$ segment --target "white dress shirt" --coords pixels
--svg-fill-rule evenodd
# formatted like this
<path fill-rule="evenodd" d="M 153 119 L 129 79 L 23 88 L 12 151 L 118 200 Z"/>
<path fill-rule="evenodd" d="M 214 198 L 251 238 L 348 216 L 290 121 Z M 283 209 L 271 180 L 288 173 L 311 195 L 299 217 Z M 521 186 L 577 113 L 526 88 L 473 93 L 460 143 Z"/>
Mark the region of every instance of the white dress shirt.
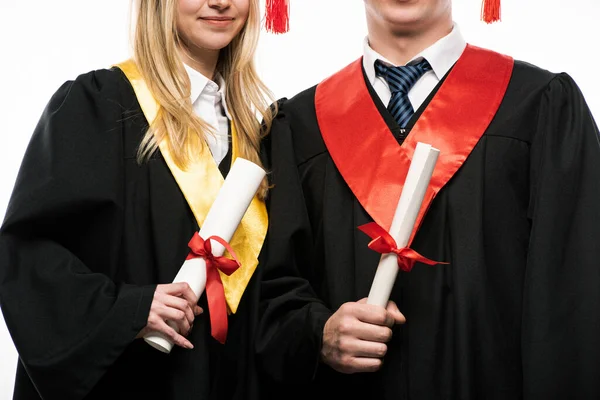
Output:
<path fill-rule="evenodd" d="M 448 34 L 410 60 L 407 64 L 413 64 L 420 61 L 424 58 L 428 61 L 432 68 L 432 70 L 425 73 L 416 83 L 408 93 L 409 99 L 415 111 L 418 109 L 437 85 L 459 58 L 463 52 L 466 46 L 466 42 L 460 32 L 458 26 L 454 24 L 453 30 Z M 363 64 L 367 78 L 384 105 L 387 106 L 391 98 L 391 92 L 388 84 L 384 77 L 376 76 L 374 63 L 377 59 L 389 66 L 396 66 L 369 46 L 368 38 L 365 38 Z"/>
<path fill-rule="evenodd" d="M 231 117 L 227 109 L 225 98 L 225 82 L 222 76 L 218 73 L 215 77 L 215 83 L 194 69 L 184 64 L 191 83 L 191 100 L 195 114 L 214 129 L 215 135 L 207 134 L 206 139 L 214 159 L 218 166 L 228 152 L 229 144 L 229 123 Z"/>

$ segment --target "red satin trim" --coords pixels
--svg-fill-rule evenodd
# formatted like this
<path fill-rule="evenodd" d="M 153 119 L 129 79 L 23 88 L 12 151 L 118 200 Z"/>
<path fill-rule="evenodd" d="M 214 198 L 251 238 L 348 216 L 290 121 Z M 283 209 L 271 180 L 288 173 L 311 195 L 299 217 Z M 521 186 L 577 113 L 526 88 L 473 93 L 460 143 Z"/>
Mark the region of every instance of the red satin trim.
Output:
<path fill-rule="evenodd" d="M 205 240 L 196 231 L 188 244 L 190 251 L 185 260 L 200 257 L 204 258 L 206 262 L 207 273 L 206 288 L 207 300 L 210 313 L 211 329 L 211 335 L 218 341 L 223 344 L 226 340 L 228 327 L 228 318 L 226 302 L 222 281 L 219 272 L 220 271 L 229 276 L 233 273 L 240 267 L 240 263 L 235 253 L 229 244 L 224 240 L 217 236 L 212 236 Z M 212 253 L 211 239 L 223 245 L 233 258 L 233 260 L 223 256 L 215 257 Z"/>
<path fill-rule="evenodd" d="M 373 240 L 369 243 L 368 247 L 377 252 L 383 254 L 393 253 L 397 255 L 398 266 L 403 271 L 410 272 L 416 262 L 426 263 L 427 265 L 448 264 L 428 259 L 409 247 L 398 249 L 396 242 L 392 236 L 384 229 L 377 224 L 373 222 L 359 226 L 358 229 L 365 233 Z"/>
<path fill-rule="evenodd" d="M 333 160 L 344 179 L 361 204 L 377 224 L 386 229 L 390 227 L 417 142 L 424 142 L 440 150 L 440 155 L 411 236 L 410 244 L 430 204 L 439 191 L 459 169 L 486 130 L 497 111 L 506 91 L 514 63 L 512 58 L 487 50 L 468 45 L 458 61 L 401 146 L 397 143 L 378 110 L 370 95 L 362 74 L 362 58 L 356 61 L 318 85 L 315 97 L 317 119 L 324 141 Z"/>

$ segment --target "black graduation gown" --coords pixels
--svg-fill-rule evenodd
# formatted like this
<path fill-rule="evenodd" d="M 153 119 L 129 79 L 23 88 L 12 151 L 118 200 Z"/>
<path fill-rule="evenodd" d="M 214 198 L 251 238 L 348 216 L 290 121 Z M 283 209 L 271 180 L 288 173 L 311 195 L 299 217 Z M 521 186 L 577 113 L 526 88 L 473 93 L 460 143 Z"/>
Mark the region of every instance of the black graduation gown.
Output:
<path fill-rule="evenodd" d="M 322 140 L 315 114 L 315 87 L 282 102 L 268 142 L 273 184 L 269 199 L 270 228 L 262 259 L 262 317 L 256 345 L 262 373 L 273 398 L 304 399 L 520 399 L 600 399 L 600 237 L 600 150 L 598 130 L 576 84 L 565 74 L 556 75 L 522 62 L 516 62 L 507 91 L 495 118 L 462 167 L 435 198 L 411 247 L 433 260 L 449 261 L 449 265 L 418 265 L 409 273 L 400 273 L 391 297 L 407 318 L 407 324 L 396 327 L 380 372 L 343 376 L 319 361 L 323 327 L 328 317 L 344 303 L 367 297 L 380 256 L 366 247 L 370 239 L 356 227 L 372 221 L 339 174 Z M 385 121 L 401 142 L 398 127 L 371 87 L 370 93 Z"/>
<path fill-rule="evenodd" d="M 156 152 L 148 162 L 138 165 L 135 152 L 148 126 L 130 84 L 119 69 L 91 72 L 63 85 L 51 99 L 33 135 L 23 161 L 0 234 L 0 299 L 5 320 L 20 356 L 13 399 L 163 399 L 252 398 L 246 392 L 244 369 L 231 361 L 247 362 L 241 347 L 249 348 L 243 320 L 247 307 L 243 300 L 237 315 L 231 316 L 228 343 L 224 348 L 210 337 L 209 314 L 204 295 L 199 301 L 205 312 L 196 318 L 189 339 L 195 347 L 192 351 L 175 347 L 169 356 L 157 351 L 135 336 L 146 324 L 156 284 L 171 283 L 188 252 L 187 243 L 199 226 L 160 153 Z M 230 154 L 222 164 L 222 173 L 226 174 L 231 159 Z"/>

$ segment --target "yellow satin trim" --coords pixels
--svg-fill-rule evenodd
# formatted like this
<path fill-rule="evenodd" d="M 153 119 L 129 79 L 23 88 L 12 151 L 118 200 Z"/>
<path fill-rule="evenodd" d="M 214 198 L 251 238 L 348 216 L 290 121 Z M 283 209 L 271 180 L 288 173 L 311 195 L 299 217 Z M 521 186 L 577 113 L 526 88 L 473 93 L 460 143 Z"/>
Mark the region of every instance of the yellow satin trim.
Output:
<path fill-rule="evenodd" d="M 265 203 L 255 196 L 243 218 L 230 243 L 243 266 L 230 276 L 221 273 L 227 303 L 230 311 L 235 314 L 242 296 L 258 264 L 258 256 L 263 244 L 267 232 L 268 220 Z M 196 219 L 199 226 L 201 226 L 222 185 L 224 180 L 211 154 L 207 145 L 202 147 L 201 154 L 188 167 L 185 171 L 180 169 L 175 163 L 170 155 L 166 141 L 159 143 L 160 151 L 189 205 Z M 142 110 L 149 124 L 156 118 L 159 106 L 140 74 L 134 61 L 129 60 L 115 66 L 121 69 L 131 83 Z M 233 123 L 231 125 L 232 141 L 232 164 L 238 156 L 238 145 L 237 132 Z"/>

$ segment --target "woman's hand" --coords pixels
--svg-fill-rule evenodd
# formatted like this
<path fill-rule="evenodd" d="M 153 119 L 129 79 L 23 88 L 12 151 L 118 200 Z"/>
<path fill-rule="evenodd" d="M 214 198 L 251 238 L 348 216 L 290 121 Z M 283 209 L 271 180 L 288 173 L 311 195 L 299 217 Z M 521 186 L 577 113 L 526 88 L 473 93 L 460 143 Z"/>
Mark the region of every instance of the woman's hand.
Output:
<path fill-rule="evenodd" d="M 189 333 L 195 317 L 203 312 L 202 308 L 197 305 L 197 297 L 186 282 L 177 283 L 157 285 L 152 302 L 147 324 L 137 336 L 137 338 L 143 337 L 150 332 L 159 332 L 167 337 L 175 344 L 183 348 L 192 349 L 193 345 L 185 337 Z M 170 321 L 178 330 L 178 331 L 165 322 Z"/>

